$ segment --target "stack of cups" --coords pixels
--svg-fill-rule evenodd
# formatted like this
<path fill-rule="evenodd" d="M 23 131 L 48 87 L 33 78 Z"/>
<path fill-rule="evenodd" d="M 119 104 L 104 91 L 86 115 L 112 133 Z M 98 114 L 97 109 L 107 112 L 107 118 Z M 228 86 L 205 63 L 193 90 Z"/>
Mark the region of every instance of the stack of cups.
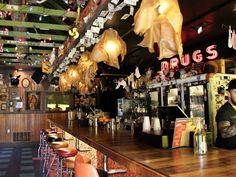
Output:
<path fill-rule="evenodd" d="M 143 130 L 141 131 L 146 132 L 150 132 L 151 129 L 150 120 L 149 116 L 144 116 L 143 125 Z"/>
<path fill-rule="evenodd" d="M 158 117 L 153 117 L 152 119 L 151 126 L 152 130 L 153 128 L 154 134 L 160 134 L 161 133 L 161 129 L 160 120 Z"/>

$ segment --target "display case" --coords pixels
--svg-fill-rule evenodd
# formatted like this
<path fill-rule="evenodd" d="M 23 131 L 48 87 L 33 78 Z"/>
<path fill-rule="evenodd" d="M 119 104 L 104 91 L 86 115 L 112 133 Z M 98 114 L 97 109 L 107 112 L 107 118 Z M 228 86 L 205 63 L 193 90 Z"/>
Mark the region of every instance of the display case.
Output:
<path fill-rule="evenodd" d="M 73 98 L 72 94 L 68 93 L 58 92 L 44 92 L 45 99 L 46 101 L 45 106 L 44 106 L 46 111 L 66 111 L 74 108 L 72 102 Z"/>

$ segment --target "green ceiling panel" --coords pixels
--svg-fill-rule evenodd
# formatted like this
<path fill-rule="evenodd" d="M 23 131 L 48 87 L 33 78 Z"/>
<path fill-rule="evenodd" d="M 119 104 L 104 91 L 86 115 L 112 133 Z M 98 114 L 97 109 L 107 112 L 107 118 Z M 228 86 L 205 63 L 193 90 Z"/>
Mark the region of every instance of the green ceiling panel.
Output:
<path fill-rule="evenodd" d="M 42 23 L 30 22 L 20 21 L 4 20 L 0 20 L 0 26 L 7 26 L 18 27 L 33 28 L 53 30 L 67 31 L 71 28 L 69 27 L 71 26 L 67 25 L 52 24 L 46 23 Z"/>
<path fill-rule="evenodd" d="M 19 54 L 18 57 L 22 58 L 25 57 L 28 59 L 37 60 L 42 60 L 46 58 L 45 55 L 39 54 L 32 54 L 34 55 L 27 54 L 29 55 L 23 54 Z M 0 53 L 0 59 L 3 57 L 16 58 L 17 56 L 15 53 Z"/>
<path fill-rule="evenodd" d="M 51 50 L 46 50 L 36 49 L 32 49 L 30 52 L 27 48 L 27 50 L 23 49 L 24 50 L 20 49 L 15 50 L 15 48 L 3 48 L 3 51 L 6 52 L 13 52 L 28 53 L 32 53 L 37 54 L 35 53 L 42 54 L 50 54 L 51 52 Z"/>
<path fill-rule="evenodd" d="M 4 40 L 0 39 L 0 44 L 16 45 L 19 46 L 30 46 L 45 47 L 51 48 L 54 47 L 58 47 L 62 44 L 58 43 L 49 43 L 39 42 L 25 41 L 21 42 L 14 40 Z"/>
<path fill-rule="evenodd" d="M 67 38 L 67 36 L 59 35 L 46 34 L 36 33 L 23 32 L 13 31 L 9 31 L 8 33 L 4 33 L 0 32 L 0 36 L 18 37 L 19 37 L 31 39 L 45 40 L 49 40 L 47 39 L 51 38 L 51 40 L 56 41 L 65 41 Z"/>
<path fill-rule="evenodd" d="M 77 12 L 71 11 L 60 10 L 44 8 L 45 7 L 34 6 L 20 5 L 16 5 L 4 4 L 0 3 L 0 10 L 9 11 L 16 11 L 26 13 L 42 15 L 47 16 L 58 16 L 63 17 L 63 16 L 71 18 L 76 18 Z"/>

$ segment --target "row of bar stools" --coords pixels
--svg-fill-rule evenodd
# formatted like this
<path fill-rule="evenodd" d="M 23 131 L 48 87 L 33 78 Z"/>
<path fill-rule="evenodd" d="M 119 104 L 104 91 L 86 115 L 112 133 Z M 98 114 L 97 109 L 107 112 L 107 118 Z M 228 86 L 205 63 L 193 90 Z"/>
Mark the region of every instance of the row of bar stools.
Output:
<path fill-rule="evenodd" d="M 62 137 L 58 136 L 58 134 L 54 133 L 51 133 L 47 134 L 45 139 L 46 139 L 45 151 L 43 155 L 44 162 L 43 167 L 43 173 L 45 172 L 45 168 L 49 161 L 50 156 L 51 152 L 51 148 L 50 147 L 51 143 L 56 142 L 60 142 L 62 141 Z"/>
<path fill-rule="evenodd" d="M 50 151 L 52 151 L 53 155 L 53 157 L 49 166 L 48 169 L 46 176 L 46 177 L 48 176 L 50 171 L 52 168 L 52 166 L 55 161 L 55 160 L 57 157 L 56 151 L 61 148 L 65 148 L 69 146 L 68 142 L 64 141 L 61 141 L 57 142 L 52 142 L 50 145 Z M 50 160 L 50 156 L 49 154 L 49 158 Z M 51 152 L 50 153 L 51 155 Z"/>
<path fill-rule="evenodd" d="M 45 150 L 46 144 L 46 135 L 50 133 L 54 133 L 55 131 L 55 129 L 49 128 L 47 129 L 42 129 L 40 132 L 40 140 L 38 150 L 38 158 L 42 156 L 42 154 Z"/>

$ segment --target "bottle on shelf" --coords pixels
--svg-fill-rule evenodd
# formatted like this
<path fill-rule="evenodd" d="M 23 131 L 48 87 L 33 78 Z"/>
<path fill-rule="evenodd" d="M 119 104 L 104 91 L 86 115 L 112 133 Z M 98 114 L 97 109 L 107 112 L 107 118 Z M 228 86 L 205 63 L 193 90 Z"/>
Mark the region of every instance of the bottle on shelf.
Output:
<path fill-rule="evenodd" d="M 197 118 L 197 122 L 196 129 L 194 135 L 194 153 L 196 154 L 203 155 L 207 153 L 207 147 L 206 134 L 205 127 L 203 121 L 203 120 L 205 120 L 200 117 Z"/>

